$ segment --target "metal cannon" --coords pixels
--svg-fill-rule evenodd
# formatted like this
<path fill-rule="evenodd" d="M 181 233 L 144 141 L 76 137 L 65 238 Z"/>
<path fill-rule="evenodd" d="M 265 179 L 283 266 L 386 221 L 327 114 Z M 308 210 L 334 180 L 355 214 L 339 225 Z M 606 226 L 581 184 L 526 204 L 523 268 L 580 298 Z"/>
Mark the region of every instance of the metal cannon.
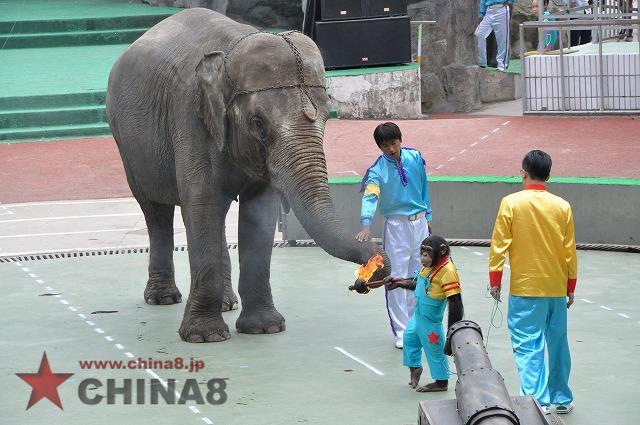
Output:
<path fill-rule="evenodd" d="M 457 374 L 457 380 L 455 389 L 456 399 L 422 401 L 419 405 L 419 425 L 563 425 L 563 421 L 555 415 L 546 414 L 533 396 L 510 397 L 500 373 L 493 369 L 483 342 L 481 327 L 473 321 L 463 320 L 451 325 L 447 333 L 446 349 L 453 353 Z"/>

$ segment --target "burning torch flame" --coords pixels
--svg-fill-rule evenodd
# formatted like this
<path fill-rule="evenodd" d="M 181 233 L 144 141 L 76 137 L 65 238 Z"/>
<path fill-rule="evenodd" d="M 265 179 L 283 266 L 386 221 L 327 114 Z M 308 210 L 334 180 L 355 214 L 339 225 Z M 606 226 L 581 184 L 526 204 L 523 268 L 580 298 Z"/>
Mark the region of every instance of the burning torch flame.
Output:
<path fill-rule="evenodd" d="M 369 259 L 366 265 L 360 266 L 358 270 L 355 272 L 356 278 L 362 281 L 367 282 L 371 279 L 375 271 L 383 267 L 384 267 L 384 261 L 382 256 L 378 254 Z"/>

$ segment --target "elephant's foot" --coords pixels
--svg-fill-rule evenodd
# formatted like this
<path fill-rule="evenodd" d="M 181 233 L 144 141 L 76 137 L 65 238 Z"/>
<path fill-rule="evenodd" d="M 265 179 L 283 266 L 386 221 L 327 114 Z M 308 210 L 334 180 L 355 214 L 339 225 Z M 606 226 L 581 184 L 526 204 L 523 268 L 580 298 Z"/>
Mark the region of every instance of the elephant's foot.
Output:
<path fill-rule="evenodd" d="M 154 305 L 168 305 L 181 302 L 182 298 L 180 292 L 176 286 L 173 278 L 155 278 L 153 277 L 148 280 L 144 293 L 144 298 L 146 303 Z"/>
<path fill-rule="evenodd" d="M 179 330 L 179 334 L 182 339 L 187 342 L 197 343 L 208 342 L 219 342 L 224 341 L 230 338 L 229 328 L 222 318 L 209 315 L 205 316 L 197 315 L 186 312 Z"/>
<path fill-rule="evenodd" d="M 236 328 L 238 332 L 250 334 L 268 334 L 281 332 L 285 331 L 285 318 L 273 307 L 263 309 L 248 311 L 244 308 L 236 322 Z"/>
<path fill-rule="evenodd" d="M 229 285 L 225 285 L 225 289 L 223 298 L 222 307 L 222 311 L 225 312 L 238 309 L 238 299 L 232 288 L 230 284 Z"/>

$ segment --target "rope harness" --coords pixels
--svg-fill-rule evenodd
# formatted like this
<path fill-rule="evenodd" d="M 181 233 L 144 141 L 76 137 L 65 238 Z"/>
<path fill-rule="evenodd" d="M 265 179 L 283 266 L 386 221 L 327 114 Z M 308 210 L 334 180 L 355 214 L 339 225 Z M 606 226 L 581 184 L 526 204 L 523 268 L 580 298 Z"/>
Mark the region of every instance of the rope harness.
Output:
<path fill-rule="evenodd" d="M 277 34 L 260 31 L 256 31 L 245 35 L 236 40 L 225 54 L 223 64 L 224 71 L 233 88 L 233 92 L 225 106 L 225 113 L 237 97 L 242 95 L 262 92 L 277 89 L 281 89 L 298 88 L 300 96 L 300 105 L 302 110 L 304 97 L 305 95 L 316 111 L 317 107 L 309 92 L 309 88 L 322 88 L 326 90 L 326 85 L 322 84 L 307 84 L 305 80 L 302 56 L 288 35 L 299 31 L 289 31 Z M 298 82 L 294 84 L 277 85 L 249 90 L 241 90 L 228 72 L 227 63 L 230 59 L 233 51 L 239 43 L 249 37 L 257 34 L 267 34 L 280 37 L 284 40 L 291 50 L 296 61 L 297 75 Z"/>

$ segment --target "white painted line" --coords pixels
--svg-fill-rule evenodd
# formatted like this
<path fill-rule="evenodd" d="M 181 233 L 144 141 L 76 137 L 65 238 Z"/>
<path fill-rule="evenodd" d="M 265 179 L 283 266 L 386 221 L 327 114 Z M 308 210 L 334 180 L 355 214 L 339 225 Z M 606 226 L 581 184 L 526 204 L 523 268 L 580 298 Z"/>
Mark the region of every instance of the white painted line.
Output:
<path fill-rule="evenodd" d="M 614 310 L 612 308 L 602 305 L 600 307 L 606 310 L 610 311 Z"/>
<path fill-rule="evenodd" d="M 151 369 L 145 369 L 145 370 L 149 375 L 158 380 L 165 389 L 166 391 L 168 388 L 167 381 L 161 378 L 156 372 Z M 178 400 L 182 399 L 181 398 L 181 395 L 177 390 L 173 390 L 176 395 Z"/>
<path fill-rule="evenodd" d="M 456 159 L 455 158 L 457 157 L 453 156 L 449 158 L 448 161 L 452 161 Z"/>
<path fill-rule="evenodd" d="M 334 347 L 334 350 L 335 349 L 353 360 L 361 364 L 376 374 L 380 376 L 384 376 L 384 373 L 360 359 L 354 356 L 346 351 L 340 347 Z"/>
<path fill-rule="evenodd" d="M 507 121 L 503 123 L 502 122 L 502 126 L 505 126 L 509 124 L 510 122 L 511 121 Z"/>
<path fill-rule="evenodd" d="M 47 286 L 46 285 L 45 290 L 50 291 L 51 291 L 54 289 L 49 286 Z"/>
<path fill-rule="evenodd" d="M 124 213 L 108 214 L 90 215 L 68 216 L 49 217 L 45 217 L 22 219 L 0 220 L 0 224 L 6 223 L 27 222 L 39 221 L 60 220 L 80 219 L 91 218 L 121 217 L 130 216 L 144 216 L 141 212 L 139 213 Z"/>
<path fill-rule="evenodd" d="M 131 203 L 137 206 L 137 203 L 134 198 L 115 198 L 113 199 L 91 200 L 65 201 L 53 201 L 33 202 L 25 203 L 5 204 L 5 207 L 13 208 L 18 207 L 48 206 L 51 205 L 68 205 L 72 204 L 76 205 L 85 204 L 117 203 Z"/>
<path fill-rule="evenodd" d="M 475 251 L 473 251 L 474 254 L 479 256 L 483 256 L 485 254 Z"/>
<path fill-rule="evenodd" d="M 473 147 L 477 145 L 478 143 L 479 142 L 475 142 L 471 144 L 470 143 L 469 147 Z"/>
<path fill-rule="evenodd" d="M 111 336 L 108 335 L 104 337 L 107 341 L 111 341 L 110 342 L 114 340 Z"/>
<path fill-rule="evenodd" d="M 499 126 L 498 128 L 493 129 L 492 132 L 495 133 L 499 131 L 500 130 Z"/>
<path fill-rule="evenodd" d="M 40 284 L 44 284 L 44 281 L 40 279 L 37 279 L 36 282 Z"/>
<path fill-rule="evenodd" d="M 71 306 L 69 306 L 68 309 L 73 312 L 76 312 L 77 310 L 75 307 Z"/>
<path fill-rule="evenodd" d="M 444 167 L 444 166 L 445 165 L 441 164 L 435 169 L 438 170 Z"/>
<path fill-rule="evenodd" d="M 625 318 L 630 319 L 630 316 L 627 315 L 622 313 L 618 313 L 618 315 Z"/>
<path fill-rule="evenodd" d="M 199 409 L 196 408 L 198 407 L 193 406 L 189 406 L 189 408 L 192 412 L 196 413 L 200 413 Z"/>
<path fill-rule="evenodd" d="M 88 320 L 84 322 L 90 326 L 94 326 L 96 324 L 93 322 Z"/>
<path fill-rule="evenodd" d="M 19 238 L 37 237 L 56 236 L 72 235 L 89 234 L 99 233 L 120 232 L 133 232 L 137 231 L 146 230 L 146 227 L 142 227 L 140 228 L 129 228 L 107 229 L 98 230 L 76 231 L 68 232 L 48 233 L 30 234 L 26 234 L 8 235 L 0 236 L 0 239 Z M 185 228 L 174 228 L 174 230 L 181 230 Z"/>
<path fill-rule="evenodd" d="M 135 355 L 129 352 L 125 352 L 125 355 L 130 358 L 134 358 L 135 356 Z"/>
<path fill-rule="evenodd" d="M 488 136 L 489 135 L 485 135 L 481 137 L 481 140 L 483 140 L 487 138 Z"/>
<path fill-rule="evenodd" d="M 67 300 L 61 299 L 60 302 L 65 305 L 68 305 L 69 303 Z"/>
<path fill-rule="evenodd" d="M 206 424 L 211 425 L 214 423 L 208 418 L 206 417 L 201 417 L 201 418 Z"/>
<path fill-rule="evenodd" d="M 121 350 L 124 349 L 124 348 L 125 347 L 120 344 L 115 344 L 115 347 Z"/>
<path fill-rule="evenodd" d="M 22 267 L 22 270 L 25 272 L 30 272 L 30 269 L 26 268 L 27 267 Z"/>
<path fill-rule="evenodd" d="M 105 332 L 100 328 L 94 328 L 94 330 L 98 333 L 102 334 Z"/>
<path fill-rule="evenodd" d="M 464 154 L 466 151 L 466 149 L 464 149 L 460 151 L 459 154 L 460 155 Z"/>
<path fill-rule="evenodd" d="M 37 275 L 33 273 L 29 273 L 29 276 L 33 278 L 36 278 L 37 276 Z"/>
<path fill-rule="evenodd" d="M 588 303 L 590 303 L 590 304 L 594 302 L 592 301 L 587 299 L 581 298 L 581 301 Z"/>
<path fill-rule="evenodd" d="M 81 313 L 79 313 L 78 316 L 83 319 L 86 319 L 86 315 L 85 315 Z"/>

